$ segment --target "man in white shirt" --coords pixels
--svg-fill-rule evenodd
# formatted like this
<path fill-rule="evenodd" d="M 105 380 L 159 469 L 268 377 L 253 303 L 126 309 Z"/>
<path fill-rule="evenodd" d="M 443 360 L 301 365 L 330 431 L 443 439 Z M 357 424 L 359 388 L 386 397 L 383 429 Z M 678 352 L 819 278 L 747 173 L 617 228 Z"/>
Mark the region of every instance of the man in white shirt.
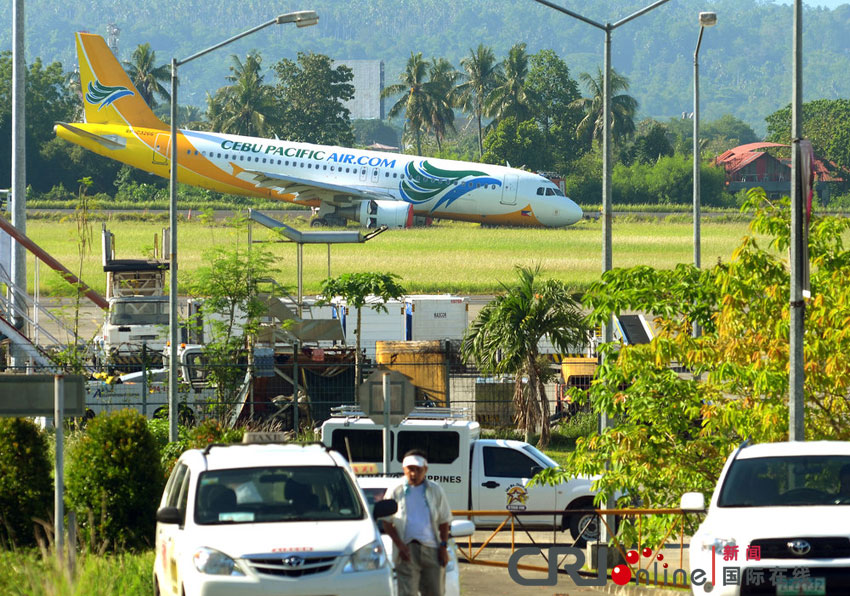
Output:
<path fill-rule="evenodd" d="M 447 498 L 441 486 L 426 478 L 427 462 L 424 453 L 418 450 L 412 450 L 405 454 L 403 461 L 404 481 L 397 486 L 390 495 L 398 504 L 398 510 L 392 520 L 382 522 L 386 532 L 395 544 L 395 559 L 398 582 L 399 596 L 443 596 L 445 583 L 445 567 L 448 562 L 448 546 L 449 530 L 452 517 Z"/>

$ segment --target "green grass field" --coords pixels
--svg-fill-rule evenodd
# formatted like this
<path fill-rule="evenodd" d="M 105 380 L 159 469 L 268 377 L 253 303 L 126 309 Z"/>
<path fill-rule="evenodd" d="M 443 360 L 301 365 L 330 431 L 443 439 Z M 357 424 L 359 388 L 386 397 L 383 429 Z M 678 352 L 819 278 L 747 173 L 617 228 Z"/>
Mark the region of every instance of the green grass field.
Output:
<path fill-rule="evenodd" d="M 539 264 L 545 275 L 561 279 L 580 290 L 598 278 L 601 270 L 602 225 L 599 220 L 584 220 L 574 226 L 560 230 L 488 228 L 462 223 L 443 223 L 427 228 L 387 231 L 364 244 L 332 246 L 331 251 L 331 275 L 354 271 L 382 271 L 396 273 L 410 293 L 433 293 L 487 294 L 499 291 L 499 282 L 512 282 L 514 266 Z M 682 262 L 693 262 L 692 225 L 682 215 L 636 222 L 631 218 L 615 219 L 612 228 L 614 268 L 643 264 L 668 269 Z M 201 265 L 205 251 L 216 246 L 247 246 L 247 232 L 223 225 L 211 226 L 200 222 L 197 217 L 190 221 L 182 220 L 178 223 L 180 282 Z M 72 271 L 79 272 L 75 222 L 32 219 L 27 224 L 28 236 Z M 115 237 L 117 258 L 142 258 L 152 256 L 155 236 L 161 234 L 163 223 L 115 220 L 106 222 Z M 747 230 L 745 222 L 716 222 L 706 218 L 702 225 L 702 261 L 705 266 L 728 259 Z M 326 245 L 307 245 L 303 248 L 305 294 L 317 293 L 320 281 L 328 276 L 328 251 Z M 294 292 L 296 285 L 296 245 L 289 243 L 263 244 L 277 257 L 275 279 Z M 83 259 L 82 279 L 100 293 L 105 292 L 105 276 L 101 266 L 100 222 L 93 226 L 93 250 Z M 56 278 L 43 264 L 39 269 L 41 293 L 59 293 Z M 253 230 L 254 241 L 274 239 L 271 232 L 255 223 Z M 27 271 L 30 290 L 34 287 L 34 258 L 30 257 Z"/>

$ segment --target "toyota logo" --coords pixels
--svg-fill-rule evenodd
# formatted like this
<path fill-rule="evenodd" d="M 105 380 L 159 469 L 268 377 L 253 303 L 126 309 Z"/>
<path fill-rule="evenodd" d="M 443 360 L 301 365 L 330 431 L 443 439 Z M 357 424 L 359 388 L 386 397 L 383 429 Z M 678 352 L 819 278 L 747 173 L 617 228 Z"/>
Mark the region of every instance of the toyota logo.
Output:
<path fill-rule="evenodd" d="M 798 556 L 804 556 L 808 554 L 811 550 L 811 544 L 807 541 L 803 539 L 796 539 L 788 542 L 787 545 L 788 549 L 793 555 Z"/>
<path fill-rule="evenodd" d="M 289 556 L 283 559 L 282 562 L 285 565 L 292 568 L 301 567 L 305 562 L 302 557 L 293 555 L 294 556 Z"/>

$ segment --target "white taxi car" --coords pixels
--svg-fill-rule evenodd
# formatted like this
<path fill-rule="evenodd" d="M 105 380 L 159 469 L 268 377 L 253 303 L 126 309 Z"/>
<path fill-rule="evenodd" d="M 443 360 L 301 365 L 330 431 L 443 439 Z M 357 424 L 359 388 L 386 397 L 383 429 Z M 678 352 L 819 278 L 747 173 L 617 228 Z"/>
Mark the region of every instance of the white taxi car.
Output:
<path fill-rule="evenodd" d="M 190 450 L 182 454 L 167 482 L 157 514 L 156 551 L 153 574 L 155 594 L 179 596 L 254 595 L 392 595 L 394 590 L 392 570 L 376 524 L 346 461 L 337 453 L 319 445 L 244 444 L 224 446 L 212 445 L 202 450 Z M 376 516 L 392 515 L 396 510 L 394 501 L 375 503 Z"/>
<path fill-rule="evenodd" d="M 818 596 L 850 594 L 850 442 L 819 441 L 815 442 L 787 442 L 744 445 L 730 455 L 720 475 L 705 518 L 690 542 L 690 581 L 694 595 L 731 596 L 761 594 L 776 596 L 806 595 Z M 682 496 L 682 509 L 697 511 L 705 507 L 702 493 L 688 493 Z"/>
<path fill-rule="evenodd" d="M 446 568 L 444 596 L 460 596 L 460 581 L 456 545 L 453 539 L 472 535 L 475 530 L 475 524 L 468 520 L 453 520 L 450 527 L 450 535 L 448 552 L 449 560 Z M 389 495 L 393 488 L 401 481 L 399 477 L 358 476 L 357 480 L 368 502 L 376 506 Z M 392 561 L 394 545 L 388 535 L 384 534 L 383 541 L 388 558 Z"/>

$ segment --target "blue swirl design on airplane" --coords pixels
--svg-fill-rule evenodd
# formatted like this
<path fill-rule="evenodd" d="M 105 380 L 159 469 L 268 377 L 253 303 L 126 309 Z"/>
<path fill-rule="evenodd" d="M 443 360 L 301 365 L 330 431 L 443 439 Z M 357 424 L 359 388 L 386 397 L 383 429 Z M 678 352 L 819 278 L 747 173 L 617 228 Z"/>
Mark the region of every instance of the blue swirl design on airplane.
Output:
<path fill-rule="evenodd" d="M 435 167 L 426 160 L 422 160 L 418 166 L 412 161 L 407 164 L 405 170 L 406 178 L 399 183 L 399 192 L 404 201 L 417 205 L 423 204 L 445 192 L 431 209 L 431 213 L 441 206 L 448 207 L 456 200 L 464 195 L 481 186 L 492 184 L 502 186 L 501 181 L 488 175 L 484 172 L 473 170 L 447 170 Z"/>
<path fill-rule="evenodd" d="M 122 97 L 135 95 L 135 93 L 129 89 L 123 86 L 106 86 L 95 80 L 93 83 L 89 81 L 88 90 L 84 97 L 89 104 L 99 105 L 98 111 L 111 104 Z"/>

